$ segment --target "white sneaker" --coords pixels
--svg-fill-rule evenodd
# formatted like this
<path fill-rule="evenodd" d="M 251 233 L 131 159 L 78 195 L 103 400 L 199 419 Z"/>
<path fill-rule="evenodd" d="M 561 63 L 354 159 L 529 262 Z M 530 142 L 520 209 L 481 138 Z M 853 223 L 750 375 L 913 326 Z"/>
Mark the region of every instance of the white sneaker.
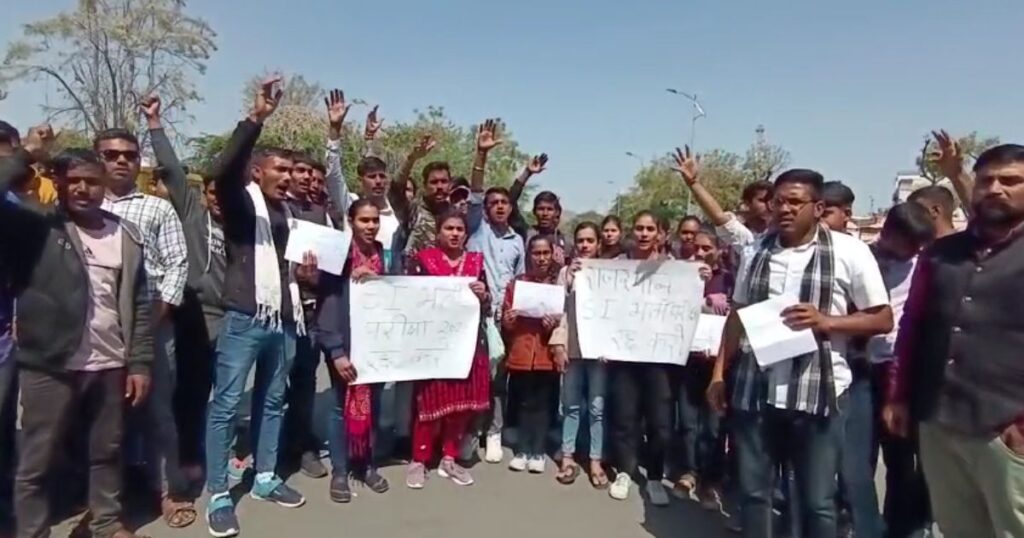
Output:
<path fill-rule="evenodd" d="M 613 499 L 620 500 L 626 500 L 628 497 L 630 487 L 632 482 L 630 476 L 625 473 L 618 473 L 614 481 L 609 489 L 609 494 Z"/>
<path fill-rule="evenodd" d="M 535 474 L 541 474 L 545 472 L 546 461 L 544 456 L 531 456 L 528 461 L 528 472 Z"/>
<path fill-rule="evenodd" d="M 503 458 L 503 454 L 501 434 L 488 434 L 486 439 L 485 460 L 488 463 L 496 464 L 501 462 Z"/>
<path fill-rule="evenodd" d="M 655 506 L 668 506 L 670 501 L 666 490 L 661 481 L 651 480 L 646 483 L 646 492 L 651 503 Z"/>
<path fill-rule="evenodd" d="M 516 454 L 512 459 L 509 464 L 509 469 L 516 472 L 521 472 L 526 470 L 528 464 L 527 457 L 523 454 Z"/>

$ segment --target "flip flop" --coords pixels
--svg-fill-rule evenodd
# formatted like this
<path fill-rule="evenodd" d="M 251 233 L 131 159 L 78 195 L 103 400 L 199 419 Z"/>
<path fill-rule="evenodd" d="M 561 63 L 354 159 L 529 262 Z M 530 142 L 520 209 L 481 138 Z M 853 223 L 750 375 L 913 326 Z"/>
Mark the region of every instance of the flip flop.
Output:
<path fill-rule="evenodd" d="M 161 503 L 161 510 L 163 518 L 167 525 L 171 528 L 178 529 L 186 527 L 195 522 L 197 518 L 197 512 L 192 502 L 177 502 L 169 498 L 164 498 Z"/>
<path fill-rule="evenodd" d="M 569 485 L 573 484 L 577 479 L 581 473 L 580 466 L 573 464 L 567 469 L 562 469 L 556 477 L 556 479 L 560 484 Z"/>
<path fill-rule="evenodd" d="M 608 488 L 610 484 L 607 474 L 602 470 L 598 473 L 592 473 L 589 478 L 591 484 L 594 489 L 600 490 L 604 490 Z"/>

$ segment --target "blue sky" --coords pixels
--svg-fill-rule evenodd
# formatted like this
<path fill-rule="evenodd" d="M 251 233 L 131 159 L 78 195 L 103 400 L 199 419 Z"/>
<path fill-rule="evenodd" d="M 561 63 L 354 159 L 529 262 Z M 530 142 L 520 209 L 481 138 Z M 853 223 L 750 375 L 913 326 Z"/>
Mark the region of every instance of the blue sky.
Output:
<path fill-rule="evenodd" d="M 1024 75 L 1020 66 L 1024 4 L 1018 0 L 863 0 L 855 3 L 824 0 L 673 0 L 669 1 L 519 0 L 514 2 L 381 0 L 366 2 L 315 0 L 191 0 L 190 11 L 207 19 L 219 34 L 219 48 L 198 85 L 207 102 L 194 106 L 194 132 L 227 130 L 238 118 L 241 81 L 266 68 L 295 73 L 378 104 L 387 119 L 409 119 L 414 109 L 441 104 L 458 123 L 469 124 L 493 115 L 505 119 L 526 152 L 548 152 L 552 162 L 538 183 L 561 194 L 568 208 L 582 210 L 608 204 L 616 191 L 627 187 L 640 163 L 624 155 L 627 150 L 651 158 L 689 140 L 689 109 L 684 101 L 663 91 L 667 86 L 698 93 L 709 115 L 697 124 L 697 148 L 718 147 L 742 153 L 753 140 L 755 126 L 764 124 L 769 140 L 791 151 L 791 165 L 819 169 L 830 179 L 846 180 L 858 194 L 858 209 L 888 204 L 895 172 L 912 167 L 924 133 L 940 126 L 957 133 L 974 130 L 1010 141 L 1024 141 L 1024 107 L 1020 106 Z M 0 102 L 0 116 L 23 128 L 39 120 L 37 105 L 54 92 L 43 85 L 12 86 L 8 100 Z M 72 5 L 76 0 L 9 3 L 0 24 L 0 37 L 16 36 L 19 25 Z"/>

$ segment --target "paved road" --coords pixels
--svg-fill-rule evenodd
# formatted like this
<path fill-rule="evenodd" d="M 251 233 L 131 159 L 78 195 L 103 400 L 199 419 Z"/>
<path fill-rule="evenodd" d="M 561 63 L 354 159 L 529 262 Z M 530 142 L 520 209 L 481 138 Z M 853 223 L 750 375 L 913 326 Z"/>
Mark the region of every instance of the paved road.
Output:
<path fill-rule="evenodd" d="M 299 509 L 289 510 L 243 497 L 238 507 L 244 537 L 263 538 L 337 536 L 368 536 L 431 538 L 456 538 L 478 536 L 493 538 L 535 538 L 548 537 L 571 538 L 675 538 L 681 536 L 712 538 L 734 536 L 723 528 L 721 518 L 702 510 L 694 503 L 672 500 L 672 506 L 660 508 L 647 505 L 635 494 L 625 502 L 610 499 L 606 492 L 594 491 L 584 479 L 569 487 L 554 482 L 553 471 L 543 476 L 512 473 L 503 466 L 481 463 L 473 468 L 476 482 L 473 486 L 460 487 L 433 474 L 424 490 L 414 491 L 404 487 L 404 467 L 396 466 L 383 470 L 394 488 L 381 496 L 364 489 L 357 490 L 358 496 L 350 505 L 333 504 L 327 497 L 327 480 L 313 480 L 299 475 L 289 481 L 308 497 L 307 505 Z M 202 521 L 183 531 L 171 531 L 159 520 L 142 527 L 142 532 L 157 538 L 179 538 L 208 536 Z"/>

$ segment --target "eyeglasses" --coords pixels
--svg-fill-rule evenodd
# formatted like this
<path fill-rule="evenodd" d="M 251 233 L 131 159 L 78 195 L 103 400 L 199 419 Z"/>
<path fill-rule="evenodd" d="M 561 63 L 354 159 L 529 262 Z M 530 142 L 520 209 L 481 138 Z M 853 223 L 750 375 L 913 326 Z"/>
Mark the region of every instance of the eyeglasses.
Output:
<path fill-rule="evenodd" d="M 103 159 L 108 162 L 117 162 L 122 156 L 129 162 L 135 161 L 139 159 L 139 152 L 132 150 L 120 151 L 122 150 L 102 150 L 100 153 Z"/>
<path fill-rule="evenodd" d="M 814 203 L 814 200 L 785 200 L 777 198 L 770 199 L 770 204 L 772 208 L 784 209 L 788 208 L 798 212 L 809 205 Z"/>

